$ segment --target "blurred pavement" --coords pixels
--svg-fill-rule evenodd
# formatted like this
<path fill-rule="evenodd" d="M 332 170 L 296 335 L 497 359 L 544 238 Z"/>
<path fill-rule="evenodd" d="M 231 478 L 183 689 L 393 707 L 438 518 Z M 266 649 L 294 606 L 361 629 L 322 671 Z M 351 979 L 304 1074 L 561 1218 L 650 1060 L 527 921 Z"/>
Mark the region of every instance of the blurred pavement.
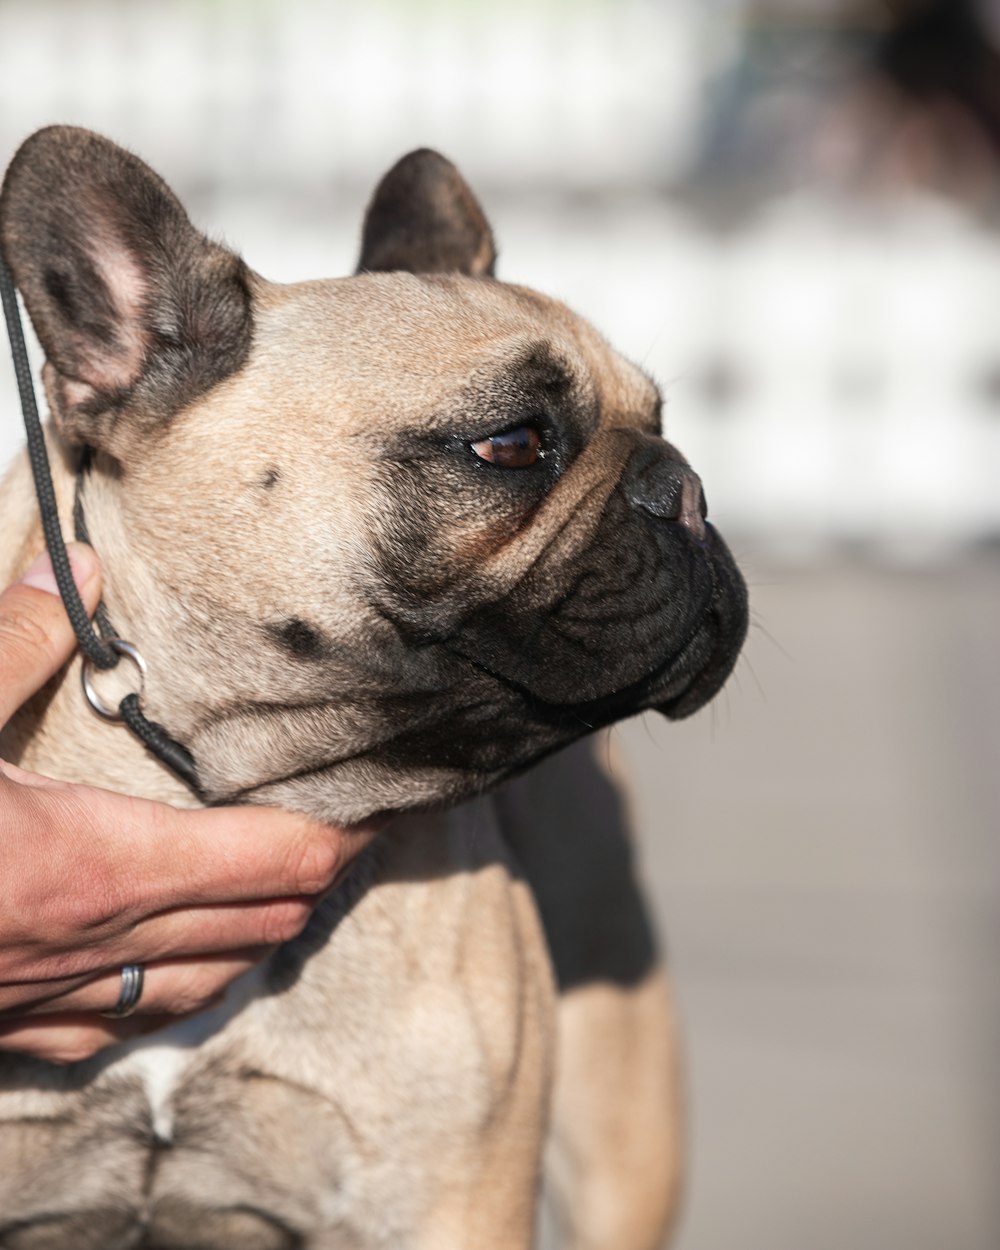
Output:
<path fill-rule="evenodd" d="M 749 574 L 755 627 L 735 679 L 713 707 L 679 726 L 648 717 L 613 731 L 629 762 L 649 889 L 669 950 L 686 1036 L 692 1134 L 691 1176 L 677 1250 L 995 1250 L 1000 1244 L 1000 978 L 1000 838 L 1000 557 L 985 555 L 939 571 L 906 572 L 846 564 Z"/>

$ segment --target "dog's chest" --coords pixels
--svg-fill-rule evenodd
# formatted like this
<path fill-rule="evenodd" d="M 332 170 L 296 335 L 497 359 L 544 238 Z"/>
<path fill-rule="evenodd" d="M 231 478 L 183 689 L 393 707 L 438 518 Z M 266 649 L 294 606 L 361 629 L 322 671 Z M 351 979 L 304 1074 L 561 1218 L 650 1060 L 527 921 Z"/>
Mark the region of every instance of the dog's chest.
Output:
<path fill-rule="evenodd" d="M 238 981 L 222 1007 L 126 1047 L 91 1080 L 74 1090 L 68 1071 L 56 1071 L 48 1091 L 0 1096 L 0 1247 L 19 1250 L 18 1226 L 32 1228 L 31 1250 L 125 1250 L 156 1245 L 157 1250 L 200 1250 L 205 1246 L 251 1246 L 265 1250 L 310 1246 L 321 1230 L 345 1229 L 366 1221 L 368 1178 L 358 1178 L 358 1141 L 350 1130 L 352 1108 L 341 1104 L 334 1081 L 323 1081 L 320 1064 L 336 1077 L 339 1053 L 349 1052 L 334 1020 L 329 1022 L 327 1046 L 303 1021 L 311 1018 L 321 1029 L 322 1009 L 309 999 L 333 954 L 326 949 L 312 962 L 318 965 L 276 1001 L 269 994 L 265 969 Z M 61 1215 L 49 1224 L 53 1205 Z"/>
<path fill-rule="evenodd" d="M 214 1009 L 179 1023 L 149 1038 L 141 1038 L 121 1049 L 115 1065 L 116 1078 L 130 1084 L 138 1081 L 147 1106 L 152 1133 L 159 1147 L 168 1147 L 173 1144 L 176 1118 L 175 1100 L 201 1050 L 210 1039 L 225 1029 L 236 1015 L 248 1009 L 251 1003 L 267 993 L 266 972 L 262 967 L 243 976 L 229 988 L 224 1002 Z"/>

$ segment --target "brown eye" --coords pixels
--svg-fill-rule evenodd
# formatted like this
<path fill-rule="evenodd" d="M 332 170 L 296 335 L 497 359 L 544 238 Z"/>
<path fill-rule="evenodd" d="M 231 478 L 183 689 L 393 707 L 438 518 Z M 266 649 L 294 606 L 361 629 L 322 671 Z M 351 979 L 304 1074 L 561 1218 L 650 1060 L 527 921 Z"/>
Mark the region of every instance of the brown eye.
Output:
<path fill-rule="evenodd" d="M 477 456 L 502 468 L 516 469 L 530 467 L 543 455 L 540 435 L 534 427 L 529 425 L 523 425 L 471 444 L 472 449 Z"/>

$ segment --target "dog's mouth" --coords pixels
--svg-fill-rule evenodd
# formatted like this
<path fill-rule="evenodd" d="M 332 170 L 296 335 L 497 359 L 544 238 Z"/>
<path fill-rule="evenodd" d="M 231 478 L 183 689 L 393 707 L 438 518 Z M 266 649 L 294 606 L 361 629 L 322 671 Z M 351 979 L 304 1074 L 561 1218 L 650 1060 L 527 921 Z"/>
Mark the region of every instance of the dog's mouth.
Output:
<path fill-rule="evenodd" d="M 681 719 L 700 709 L 718 692 L 730 674 L 745 637 L 748 615 L 746 587 L 728 550 L 714 528 L 708 525 L 705 540 L 697 545 L 682 542 L 677 546 L 678 592 L 651 608 L 648 602 L 635 607 L 627 601 L 609 603 L 607 619 L 588 621 L 592 636 L 582 648 L 555 615 L 545 624 L 546 633 L 522 633 L 516 620 L 494 615 L 487 629 L 477 627 L 448 640 L 448 650 L 484 676 L 516 695 L 534 720 L 550 725 L 598 727 L 652 706 L 671 719 Z M 616 623 L 631 613 L 640 627 L 617 636 Z M 570 603 L 570 622 L 583 611 Z M 642 645 L 629 648 L 629 642 L 638 638 Z"/>
<path fill-rule="evenodd" d="M 278 788 L 304 786 L 310 790 L 326 786 L 336 788 L 344 771 L 387 763 L 402 775 L 414 767 L 440 772 L 454 786 L 457 775 L 477 776 L 480 784 L 492 784 L 526 767 L 552 749 L 645 708 L 654 708 L 672 720 L 688 716 L 709 701 L 724 683 L 734 663 L 743 636 L 724 609 L 711 604 L 689 638 L 641 680 L 596 699 L 567 703 L 547 701 L 502 672 L 493 672 L 488 665 L 453 649 L 453 654 L 489 685 L 507 692 L 519 710 L 513 718 L 496 708 L 498 715 L 479 726 L 479 717 L 465 708 L 427 709 L 427 719 L 422 725 L 420 716 L 402 716 L 395 729 L 374 736 L 356 749 L 331 753 L 232 789 L 227 786 L 223 799 L 229 803 L 271 803 Z M 505 744 L 501 754 L 484 756 L 476 734 L 478 728 L 492 743 L 498 735 Z M 275 720 L 284 724 L 287 708 L 275 711 Z"/>
<path fill-rule="evenodd" d="M 679 686 L 651 704 L 669 719 L 678 720 L 691 715 L 706 705 L 721 689 L 733 671 L 747 633 L 749 614 L 746 584 L 720 538 L 714 534 L 721 558 L 713 559 L 713 592 L 698 633 L 670 668 L 671 683 Z"/>
<path fill-rule="evenodd" d="M 654 708 L 670 719 L 683 719 L 707 704 L 721 688 L 732 671 L 746 628 L 732 619 L 729 612 L 711 606 L 704 617 L 680 647 L 671 651 L 654 669 L 640 679 L 598 698 L 571 702 L 555 702 L 540 697 L 523 683 L 456 649 L 455 653 L 477 670 L 518 696 L 534 719 L 555 726 L 595 729 L 646 708 Z"/>

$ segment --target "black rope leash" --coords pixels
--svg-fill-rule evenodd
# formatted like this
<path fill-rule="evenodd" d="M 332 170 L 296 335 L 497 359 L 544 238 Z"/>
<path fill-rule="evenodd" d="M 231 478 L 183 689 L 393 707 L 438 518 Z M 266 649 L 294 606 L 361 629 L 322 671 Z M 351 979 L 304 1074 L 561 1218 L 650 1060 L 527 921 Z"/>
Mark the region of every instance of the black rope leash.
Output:
<path fill-rule="evenodd" d="M 135 649 L 116 636 L 102 601 L 95 614 L 100 633 L 95 631 L 76 587 L 60 523 L 44 435 L 40 422 L 13 278 L 5 259 L 0 255 L 0 290 L 26 432 L 28 453 L 40 511 L 44 536 L 60 596 L 84 657 L 85 692 L 92 707 L 108 719 L 121 720 L 139 740 L 189 786 L 198 797 L 202 796 L 193 755 L 161 726 L 144 716 L 139 695 L 131 692 L 122 699 L 117 710 L 101 708 L 87 687 L 86 661 L 105 672 L 117 666 L 123 653 L 133 658 L 144 674 L 145 668 Z M 80 541 L 89 542 L 81 504 L 79 484 L 90 462 L 88 450 L 78 479 L 74 510 L 75 534 Z"/>
<path fill-rule="evenodd" d="M 13 279 L 5 260 L 0 256 L 0 290 L 25 425 L 29 458 L 39 504 L 44 535 L 59 592 L 82 651 L 96 667 L 106 670 L 116 667 L 119 658 L 101 639 L 94 630 L 75 584 L 69 559 L 59 524 L 57 505 L 42 427 L 39 417 Z"/>
<path fill-rule="evenodd" d="M 122 720 L 131 731 L 153 754 L 170 768 L 199 798 L 203 797 L 195 763 L 191 753 L 180 743 L 171 737 L 161 725 L 148 719 L 142 712 L 138 693 L 129 693 L 119 703 L 119 714 Z"/>

